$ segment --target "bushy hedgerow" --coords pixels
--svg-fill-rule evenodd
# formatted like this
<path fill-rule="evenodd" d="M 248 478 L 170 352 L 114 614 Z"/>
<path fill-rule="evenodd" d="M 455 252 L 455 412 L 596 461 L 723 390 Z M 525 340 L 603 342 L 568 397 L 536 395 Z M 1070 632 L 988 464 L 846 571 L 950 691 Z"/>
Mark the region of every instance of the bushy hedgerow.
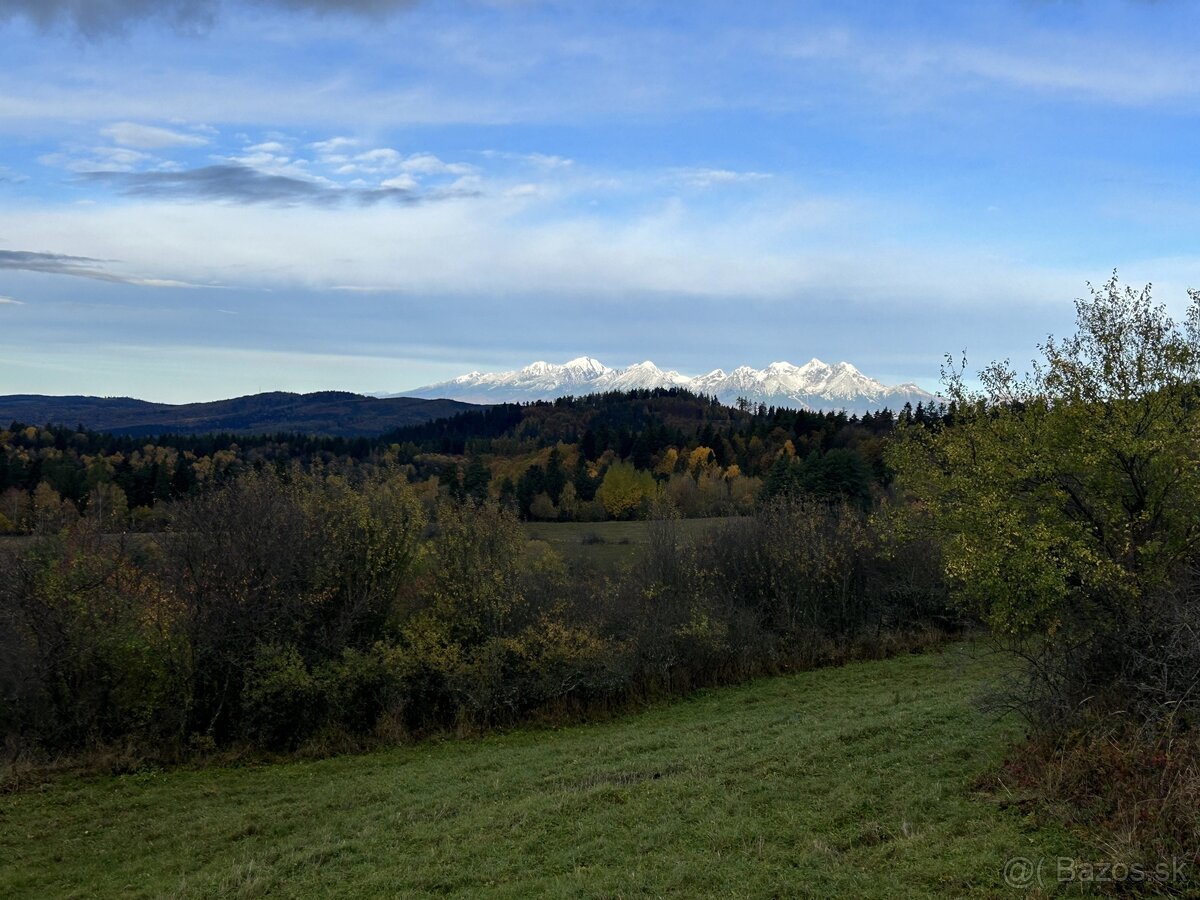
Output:
<path fill-rule="evenodd" d="M 685 541 L 669 511 L 659 510 L 645 554 L 629 572 L 572 574 L 548 545 L 528 543 L 515 514 L 497 503 L 445 502 L 429 520 L 404 478 L 383 473 L 360 484 L 295 471 L 284 476 L 254 473 L 175 505 L 167 534 L 132 545 L 90 532 L 85 523 L 5 556 L 0 594 L 0 724 L 10 751 L 79 752 L 122 741 L 168 759 L 195 747 L 250 746 L 284 751 L 332 735 L 387 738 L 445 728 L 474 730 L 511 724 L 533 715 L 575 715 L 617 706 L 639 698 L 878 650 L 882 636 L 928 629 L 941 611 L 935 561 L 911 552 L 889 555 L 856 505 L 782 497 L 748 520 L 715 530 L 698 542 Z M 926 573 L 925 589 L 915 591 L 897 561 Z"/>

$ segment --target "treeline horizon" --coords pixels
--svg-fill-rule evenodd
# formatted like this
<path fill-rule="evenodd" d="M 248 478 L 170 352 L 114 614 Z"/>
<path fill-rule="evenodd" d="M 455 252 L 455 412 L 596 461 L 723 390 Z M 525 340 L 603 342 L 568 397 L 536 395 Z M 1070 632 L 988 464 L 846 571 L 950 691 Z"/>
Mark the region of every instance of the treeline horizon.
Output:
<path fill-rule="evenodd" d="M 157 530 L 163 526 L 155 506 L 188 497 L 250 471 L 285 474 L 297 465 L 304 471 L 334 473 L 356 482 L 385 469 L 400 468 L 429 508 L 445 497 L 501 500 L 523 519 L 581 521 L 645 517 L 655 499 L 665 492 L 683 516 L 743 515 L 779 492 L 803 492 L 865 503 L 888 484 L 891 477 L 883 457 L 884 443 L 900 421 L 938 421 L 945 409 L 885 410 L 860 416 L 755 405 L 744 401 L 732 407 L 681 389 L 658 389 L 571 397 L 520 404 L 501 404 L 391 431 L 374 438 L 281 433 L 253 436 L 234 434 L 123 436 L 82 428 L 14 422 L 0 432 L 0 533 L 51 533 L 78 517 L 92 517 L 103 530 Z"/>

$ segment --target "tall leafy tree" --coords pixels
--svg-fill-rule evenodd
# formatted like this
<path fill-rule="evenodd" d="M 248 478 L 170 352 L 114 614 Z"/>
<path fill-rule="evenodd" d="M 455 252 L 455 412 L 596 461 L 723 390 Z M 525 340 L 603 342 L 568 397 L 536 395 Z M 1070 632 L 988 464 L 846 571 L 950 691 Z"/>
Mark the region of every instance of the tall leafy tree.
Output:
<path fill-rule="evenodd" d="M 952 402 L 952 424 L 920 425 L 916 416 L 902 418 L 901 436 L 887 455 L 902 487 L 913 497 L 914 522 L 941 537 L 947 571 L 961 596 L 998 630 L 1010 634 L 1111 631 L 1148 614 L 1156 596 L 1200 548 L 1200 292 L 1193 292 L 1186 321 L 1178 324 L 1151 296 L 1151 290 L 1123 287 L 1116 276 L 1077 303 L 1077 331 L 1071 338 L 1047 340 L 1031 374 L 1019 377 L 1006 363 L 989 365 L 980 375 L 981 391 L 969 388 L 960 365 L 946 372 L 946 391 Z"/>

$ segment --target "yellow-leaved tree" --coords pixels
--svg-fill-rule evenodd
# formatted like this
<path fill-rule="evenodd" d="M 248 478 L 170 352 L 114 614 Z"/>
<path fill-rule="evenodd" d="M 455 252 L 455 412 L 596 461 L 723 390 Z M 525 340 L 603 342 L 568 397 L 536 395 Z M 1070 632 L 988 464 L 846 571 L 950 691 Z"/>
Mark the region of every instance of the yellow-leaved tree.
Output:
<path fill-rule="evenodd" d="M 596 493 L 596 498 L 600 500 L 609 516 L 615 519 L 625 519 L 632 518 L 644 509 L 658 494 L 658 487 L 652 475 L 648 472 L 637 470 L 631 463 L 615 462 L 608 467 L 603 480 Z"/>

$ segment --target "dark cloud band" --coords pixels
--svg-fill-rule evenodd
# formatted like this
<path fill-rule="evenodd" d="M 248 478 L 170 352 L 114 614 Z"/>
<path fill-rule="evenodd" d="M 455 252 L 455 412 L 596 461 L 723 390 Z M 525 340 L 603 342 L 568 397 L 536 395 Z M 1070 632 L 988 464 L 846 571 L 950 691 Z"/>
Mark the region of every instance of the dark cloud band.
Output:
<path fill-rule="evenodd" d="M 0 270 L 18 270 L 54 274 L 72 275 L 117 283 L 129 283 L 128 279 L 106 271 L 103 267 L 105 261 L 92 258 L 34 251 L 12 251 L 0 250 Z"/>
<path fill-rule="evenodd" d="M 121 30 L 131 24 L 146 20 L 164 21 L 181 28 L 202 29 L 211 25 L 223 9 L 235 6 L 268 7 L 284 10 L 324 14 L 382 15 L 412 7 L 421 0 L 3 0 L 0 4 L 0 22 L 21 17 L 45 29 L 65 23 L 89 38 Z"/>
<path fill-rule="evenodd" d="M 88 182 L 108 185 L 128 196 L 161 198 L 209 200 L 223 202 L 285 206 L 303 205 L 336 206 L 347 203 L 369 206 L 384 202 L 411 204 L 454 197 L 475 196 L 475 192 L 448 190 L 419 191 L 396 187 L 358 188 L 262 172 L 242 165 L 222 164 L 175 172 L 127 172 L 99 171 L 86 173 L 81 177 Z"/>
<path fill-rule="evenodd" d="M 0 251 L 0 271 L 16 270 L 58 275 L 67 275 L 118 284 L 155 287 L 187 288 L 201 286 L 179 281 L 114 273 L 105 267 L 109 261 L 88 257 L 33 251 Z"/>

